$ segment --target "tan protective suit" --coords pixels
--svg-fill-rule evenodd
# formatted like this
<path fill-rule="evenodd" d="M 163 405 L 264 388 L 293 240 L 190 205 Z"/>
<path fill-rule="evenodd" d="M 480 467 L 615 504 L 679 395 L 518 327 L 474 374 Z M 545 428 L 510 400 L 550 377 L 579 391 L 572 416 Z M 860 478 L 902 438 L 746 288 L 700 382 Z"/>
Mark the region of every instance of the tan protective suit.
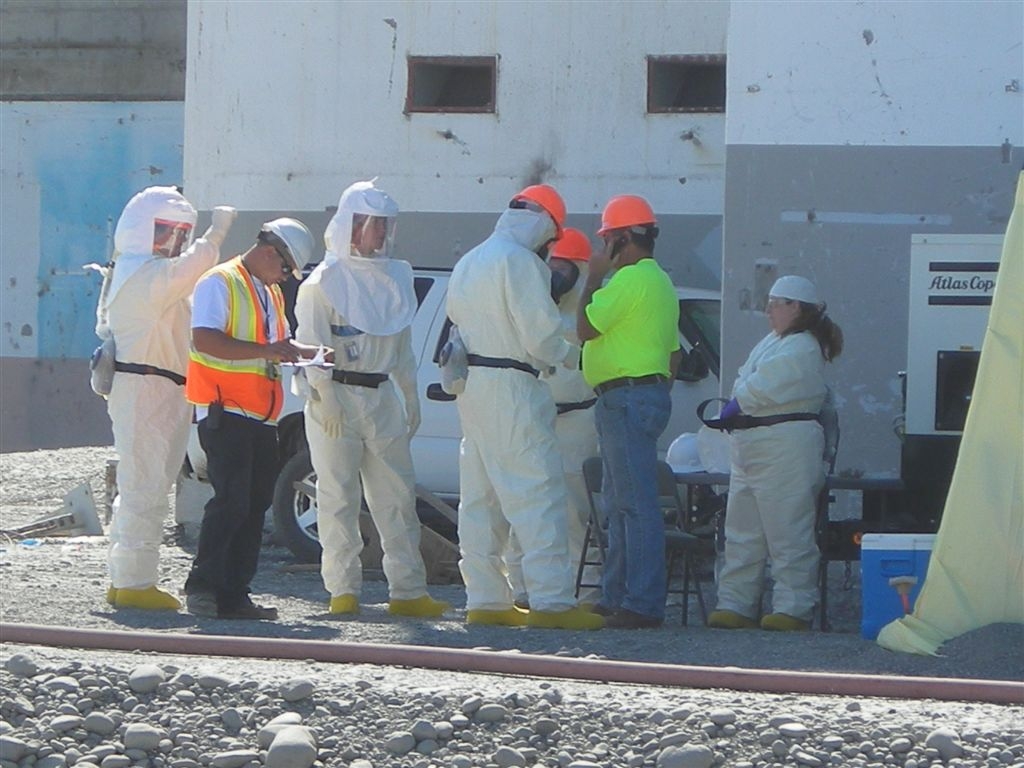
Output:
<path fill-rule="evenodd" d="M 411 343 L 411 323 L 417 309 L 411 265 L 385 256 L 363 257 L 346 253 L 350 229 L 345 221 L 340 234 L 332 219 L 328 239 L 330 250 L 322 263 L 300 287 L 296 304 L 297 342 L 326 345 L 334 350 L 336 370 L 386 374 L 390 377 L 376 389 L 330 381 L 331 371 L 308 369 L 306 373 L 311 389 L 305 409 L 306 434 L 317 479 L 317 514 L 319 538 L 323 548 L 321 571 L 325 587 L 332 596 L 359 595 L 362 584 L 360 514 L 363 495 L 381 538 L 384 570 L 392 601 L 414 600 L 427 594 L 425 568 L 419 548 L 421 527 L 415 510 L 415 476 L 408 442 L 419 421 L 419 404 L 416 386 L 416 362 Z M 317 391 L 326 387 L 340 401 L 343 419 L 339 436 L 332 436 L 324 427 Z M 340 204 L 336 217 L 351 219 L 353 211 Z"/>
<path fill-rule="evenodd" d="M 109 536 L 110 541 L 109 568 L 114 588 L 144 589 L 157 583 L 159 548 L 168 507 L 168 494 L 184 461 L 190 422 L 190 407 L 184 398 L 183 387 L 162 376 L 117 372 L 107 401 L 118 456 L 117 487 Z M 140 193 L 123 213 L 115 233 L 116 260 L 108 297 L 108 322 L 116 343 L 117 361 L 155 366 L 184 376 L 187 368 L 190 331 L 190 294 L 199 277 L 219 260 L 219 247 L 201 238 L 178 258 L 152 257 L 154 218 L 184 220 L 180 208 L 168 208 L 164 197 Z"/>
<path fill-rule="evenodd" d="M 719 577 L 717 610 L 730 610 L 752 619 L 758 617 L 765 563 L 770 559 L 774 585 L 771 611 L 810 621 L 817 598 L 816 580 L 819 556 L 814 534 L 816 498 L 826 476 L 823 462 L 824 438 L 821 426 L 817 421 L 790 421 L 775 425 L 735 431 L 731 434 L 732 466 L 725 525 L 726 541 L 723 566 Z M 759 342 L 739 371 L 732 393 L 744 413 L 754 416 L 819 412 L 825 400 L 824 359 L 817 341 L 809 331 L 781 337 L 772 332 Z"/>
<path fill-rule="evenodd" d="M 467 609 L 504 610 L 512 607 L 512 596 L 504 559 L 511 527 L 523 547 L 522 571 L 533 611 L 563 611 L 574 607 L 574 573 L 569 550 L 566 511 L 568 500 L 562 458 L 555 434 L 555 406 L 548 385 L 523 370 L 470 366 L 465 390 L 456 400 L 464 436 L 460 456 L 461 499 L 459 512 L 460 566 L 467 592 Z M 516 360 L 542 370 L 562 363 L 574 350 L 563 337 L 561 319 L 550 297 L 550 271 L 534 251 L 555 234 L 548 215 L 512 208 L 502 213 L 492 235 L 461 258 L 452 272 L 446 308 L 471 354 Z"/>

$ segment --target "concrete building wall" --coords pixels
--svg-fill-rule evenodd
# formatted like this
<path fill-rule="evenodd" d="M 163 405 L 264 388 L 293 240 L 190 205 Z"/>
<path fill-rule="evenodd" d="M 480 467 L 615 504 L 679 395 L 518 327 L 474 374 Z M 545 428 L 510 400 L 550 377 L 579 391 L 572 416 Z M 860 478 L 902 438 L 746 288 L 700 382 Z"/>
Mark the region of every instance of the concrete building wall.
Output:
<path fill-rule="evenodd" d="M 910 247 L 912 234 L 1004 233 L 1024 152 L 1022 6 L 1019 2 L 865 3 L 733 3 L 730 17 L 723 267 L 723 388 L 727 391 L 752 345 L 768 331 L 762 310 L 765 293 L 777 274 L 796 273 L 812 278 L 846 336 L 846 349 L 828 373 L 838 393 L 843 433 L 838 470 L 899 473 L 900 444 L 892 432 L 892 421 L 902 410 L 899 371 L 906 368 Z"/>
<path fill-rule="evenodd" d="M 4 0 L 0 5 L 0 93 L 4 100 L 104 100 L 115 101 L 184 100 L 186 0 Z"/>
<path fill-rule="evenodd" d="M 245 4 L 192 0 L 189 11 L 185 176 L 191 197 L 202 210 L 227 201 L 246 211 L 287 211 L 304 219 L 319 233 L 342 189 L 355 180 L 376 177 L 404 209 L 398 239 L 404 256 L 417 264 L 449 265 L 490 231 L 497 213 L 523 185 L 544 180 L 557 186 L 566 199 L 573 224 L 592 225 L 608 197 L 626 191 L 645 194 L 664 221 L 664 256 L 679 278 L 701 287 L 717 287 L 720 260 L 725 114 L 646 114 L 647 55 L 720 54 L 725 50 L 729 4 L 717 2 L 665 2 L 625 5 L 618 2 L 471 3 L 426 2 L 327 3 L 298 0 Z M 498 56 L 495 114 L 404 114 L 409 55 Z M 249 232 L 259 222 L 243 217 L 239 229 Z"/>
<path fill-rule="evenodd" d="M 181 184 L 185 42 L 185 0 L 64 2 L 3 0 L 0 11 L 0 303 L 0 451 L 111 443 L 110 429 L 104 402 L 89 389 L 87 358 L 97 343 L 93 332 L 98 276 L 82 268 L 88 262 L 103 262 L 109 254 L 109 233 L 128 197 L 149 184 Z"/>

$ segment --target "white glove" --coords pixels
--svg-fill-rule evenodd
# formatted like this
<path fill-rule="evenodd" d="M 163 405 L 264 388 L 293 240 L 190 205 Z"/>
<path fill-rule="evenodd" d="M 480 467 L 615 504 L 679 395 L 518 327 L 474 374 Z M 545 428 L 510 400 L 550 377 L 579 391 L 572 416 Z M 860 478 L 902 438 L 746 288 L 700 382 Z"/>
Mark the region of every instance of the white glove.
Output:
<path fill-rule="evenodd" d="M 569 370 L 577 370 L 580 366 L 581 346 L 576 344 L 570 344 L 570 352 L 562 362 L 563 367 Z"/>
<path fill-rule="evenodd" d="M 421 412 L 418 400 L 413 400 L 406 403 L 407 422 L 408 434 L 410 439 L 415 435 L 421 423 Z"/>
<path fill-rule="evenodd" d="M 338 388 L 334 386 L 332 382 L 328 381 L 316 389 L 319 398 L 310 401 L 310 413 L 312 417 L 322 428 L 328 438 L 335 439 L 339 438 L 343 432 L 344 410 L 339 395 Z"/>
<path fill-rule="evenodd" d="M 213 244 L 219 249 L 223 243 L 226 236 L 237 216 L 237 209 L 230 206 L 218 206 L 213 209 L 211 220 L 211 225 L 202 237 Z"/>

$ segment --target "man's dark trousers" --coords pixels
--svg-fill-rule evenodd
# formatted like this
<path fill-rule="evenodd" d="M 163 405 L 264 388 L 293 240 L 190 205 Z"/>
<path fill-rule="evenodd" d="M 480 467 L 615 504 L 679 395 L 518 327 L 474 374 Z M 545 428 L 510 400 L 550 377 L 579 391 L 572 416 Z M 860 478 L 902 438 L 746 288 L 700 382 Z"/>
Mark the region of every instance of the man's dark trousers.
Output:
<path fill-rule="evenodd" d="M 212 592 L 216 595 L 219 611 L 229 611 L 248 601 L 249 586 L 257 571 L 266 508 L 271 505 L 280 463 L 276 426 L 224 411 L 213 429 L 208 417 L 197 424 L 200 443 L 206 454 L 208 475 L 215 494 L 206 505 L 199 537 L 197 553 L 185 586 L 185 593 Z"/>

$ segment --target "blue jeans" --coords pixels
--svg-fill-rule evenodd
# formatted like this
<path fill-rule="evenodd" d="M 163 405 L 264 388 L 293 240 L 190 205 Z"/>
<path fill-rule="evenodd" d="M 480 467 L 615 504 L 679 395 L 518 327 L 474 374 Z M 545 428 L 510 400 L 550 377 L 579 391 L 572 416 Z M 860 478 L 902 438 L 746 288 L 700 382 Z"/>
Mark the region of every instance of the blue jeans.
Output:
<path fill-rule="evenodd" d="M 671 410 L 671 401 L 668 386 L 663 383 L 615 388 L 600 396 L 595 407 L 595 416 L 603 462 L 602 499 L 608 522 L 608 550 L 604 568 L 602 605 L 611 609 L 626 609 L 645 616 L 662 619 L 665 611 L 666 585 L 664 522 L 657 495 L 657 440 L 667 426 Z"/>

